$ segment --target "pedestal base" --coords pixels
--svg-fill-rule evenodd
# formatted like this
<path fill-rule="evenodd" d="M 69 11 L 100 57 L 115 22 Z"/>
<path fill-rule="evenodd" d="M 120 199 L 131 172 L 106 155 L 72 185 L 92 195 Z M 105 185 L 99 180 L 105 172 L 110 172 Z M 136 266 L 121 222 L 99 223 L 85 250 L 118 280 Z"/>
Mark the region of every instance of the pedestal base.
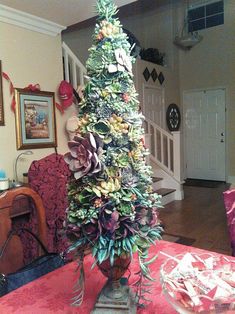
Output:
<path fill-rule="evenodd" d="M 126 285 L 121 285 L 122 291 L 123 291 L 123 295 L 121 298 L 117 299 L 113 299 L 109 298 L 105 295 L 105 291 L 107 288 L 107 284 L 106 284 L 101 291 L 101 292 L 98 298 L 93 311 L 92 314 L 114 314 L 118 313 L 125 314 L 135 314 L 137 310 L 134 298 L 134 296 L 130 288 Z"/>

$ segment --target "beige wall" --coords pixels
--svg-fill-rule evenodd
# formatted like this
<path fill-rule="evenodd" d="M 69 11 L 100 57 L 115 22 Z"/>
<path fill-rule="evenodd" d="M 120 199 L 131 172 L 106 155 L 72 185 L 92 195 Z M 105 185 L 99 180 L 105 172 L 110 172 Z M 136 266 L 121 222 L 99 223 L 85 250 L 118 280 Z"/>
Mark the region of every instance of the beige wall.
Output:
<path fill-rule="evenodd" d="M 224 0 L 224 16 L 225 24 L 219 26 L 200 31 L 200 33 L 203 37 L 203 41 L 187 52 L 181 51 L 179 56 L 180 84 L 181 96 L 184 90 L 202 89 L 222 87 L 226 87 L 226 104 L 227 110 L 226 115 L 227 119 L 226 123 L 227 141 L 227 177 L 235 176 L 235 108 L 235 0 Z"/>
<path fill-rule="evenodd" d="M 42 91 L 43 90 L 56 92 L 59 84 L 63 76 L 61 50 L 61 36 L 52 37 L 1 22 L 0 25 L 0 59 L 2 62 L 2 70 L 9 75 L 15 87 L 19 88 L 23 88 L 31 84 L 39 83 Z M 9 178 L 13 180 L 13 165 L 17 155 L 24 150 L 16 150 L 15 115 L 10 109 L 11 99 L 9 92 L 9 85 L 7 81 L 3 79 L 3 91 L 5 119 L 5 126 L 0 126 L 0 169 L 5 170 Z M 69 114 L 68 110 L 63 117 L 56 108 L 56 114 L 58 145 L 58 152 L 63 153 L 67 150 L 67 139 L 65 135 L 64 128 L 65 120 Z M 31 156 L 26 156 L 19 161 L 18 166 L 20 180 L 23 172 L 27 172 L 29 166 L 32 160 L 39 159 L 53 152 L 54 148 L 46 148 L 42 149 L 33 149 L 34 154 Z"/>

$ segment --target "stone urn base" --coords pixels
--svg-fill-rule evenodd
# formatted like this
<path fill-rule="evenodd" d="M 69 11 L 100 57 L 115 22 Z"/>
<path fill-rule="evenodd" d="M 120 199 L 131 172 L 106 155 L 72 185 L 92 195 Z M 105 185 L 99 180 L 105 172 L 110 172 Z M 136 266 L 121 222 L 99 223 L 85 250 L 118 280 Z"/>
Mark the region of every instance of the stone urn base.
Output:
<path fill-rule="evenodd" d="M 114 263 L 111 267 L 109 259 L 106 260 L 102 263 L 97 265 L 100 270 L 108 279 L 99 296 L 94 309 L 93 314 L 103 314 L 107 313 L 112 314 L 117 313 L 128 314 L 132 314 L 136 313 L 136 307 L 134 297 L 130 289 L 127 284 L 127 280 L 124 278 L 120 279 L 124 274 L 128 268 L 131 261 L 131 256 L 124 254 L 121 256 L 117 256 L 114 261 Z"/>
<path fill-rule="evenodd" d="M 101 291 L 96 303 L 93 311 L 92 314 L 114 314 L 118 313 L 123 314 L 136 314 L 137 309 L 134 296 L 131 290 L 125 283 L 121 283 L 119 293 L 121 290 L 121 297 L 115 299 L 113 298 L 108 297 L 107 294 L 112 294 L 110 284 L 108 281 Z"/>

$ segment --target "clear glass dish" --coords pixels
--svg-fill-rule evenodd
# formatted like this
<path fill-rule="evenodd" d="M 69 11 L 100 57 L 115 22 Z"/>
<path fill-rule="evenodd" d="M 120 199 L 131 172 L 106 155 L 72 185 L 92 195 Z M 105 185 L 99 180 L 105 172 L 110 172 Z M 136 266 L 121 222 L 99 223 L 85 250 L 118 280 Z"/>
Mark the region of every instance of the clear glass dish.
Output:
<path fill-rule="evenodd" d="M 186 254 L 181 254 L 168 258 L 161 267 L 160 272 L 160 277 L 163 293 L 166 299 L 174 308 L 178 313 L 183 314 L 199 313 L 202 314 L 211 314 L 218 313 L 235 314 L 235 287 L 231 289 L 232 293 L 226 297 L 215 297 L 210 299 L 210 305 L 206 310 L 203 305 L 195 306 L 188 295 L 180 288 L 176 288 L 170 283 L 176 280 L 179 285 L 185 280 L 190 279 L 197 280 L 197 272 L 187 271 L 187 267 L 181 272 L 175 269 L 185 255 Z M 201 270 L 200 273 L 205 279 L 213 277 L 213 274 L 218 273 L 228 275 L 234 272 L 235 274 L 235 260 L 229 259 L 229 257 L 221 257 L 209 253 L 199 254 L 189 253 L 194 257 L 203 260 L 210 258 L 212 268 L 210 269 Z M 207 295 L 200 293 L 198 296 L 200 300 L 208 300 Z"/>

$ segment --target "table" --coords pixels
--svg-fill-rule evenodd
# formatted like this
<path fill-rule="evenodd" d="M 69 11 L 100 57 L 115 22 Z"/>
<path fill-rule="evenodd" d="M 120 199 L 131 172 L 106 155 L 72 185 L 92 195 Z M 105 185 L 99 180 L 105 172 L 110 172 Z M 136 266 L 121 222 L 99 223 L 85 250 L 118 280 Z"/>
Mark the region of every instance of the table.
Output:
<path fill-rule="evenodd" d="M 87 314 L 92 312 L 96 299 L 106 280 L 97 267 L 91 270 L 91 266 L 93 263 L 93 259 L 90 255 L 85 257 L 85 294 L 83 303 L 81 307 L 74 307 L 70 305 L 72 296 L 72 290 L 76 280 L 76 262 L 72 262 L 24 286 L 6 295 L 0 299 L 0 314 L 71 314 L 76 313 Z M 167 258 L 160 253 L 157 259 L 151 266 L 152 275 L 156 280 L 153 284 L 153 290 L 150 296 L 152 302 L 144 309 L 138 309 L 138 314 L 175 314 L 176 312 L 167 302 L 162 294 L 161 286 L 159 278 L 160 276 L 159 271 L 162 264 Z M 156 245 L 150 248 L 149 258 L 161 251 L 172 256 L 182 253 L 191 252 L 201 253 L 206 251 L 195 248 L 174 243 L 161 240 Z M 137 260 L 135 255 L 130 268 L 131 273 L 130 282 L 134 281 L 134 274 L 137 269 Z"/>

